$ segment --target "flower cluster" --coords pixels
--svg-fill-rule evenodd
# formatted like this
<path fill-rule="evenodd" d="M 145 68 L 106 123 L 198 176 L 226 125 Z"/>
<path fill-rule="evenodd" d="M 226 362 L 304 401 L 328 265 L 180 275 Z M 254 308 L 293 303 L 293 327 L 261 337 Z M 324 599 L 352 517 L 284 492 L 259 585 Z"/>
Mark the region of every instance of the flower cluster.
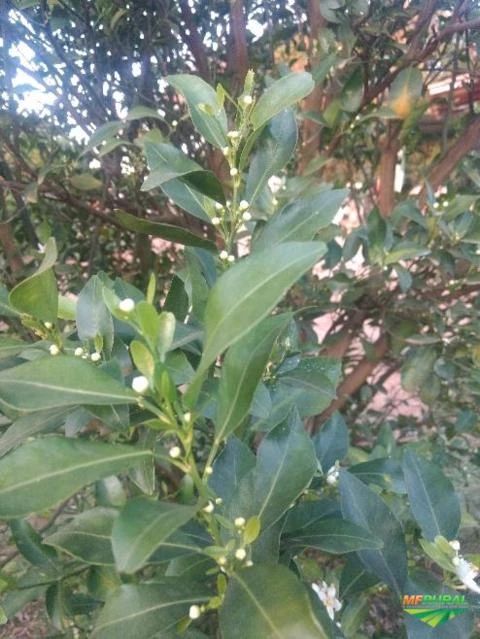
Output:
<path fill-rule="evenodd" d="M 320 586 L 316 583 L 312 583 L 311 587 L 317 595 L 322 603 L 325 607 L 329 616 L 333 622 L 336 613 L 342 608 L 342 604 L 336 596 L 336 589 L 333 584 L 329 585 L 323 580 Z"/>
<path fill-rule="evenodd" d="M 475 580 L 480 574 L 479 568 L 467 560 L 459 553 L 460 549 L 460 544 L 458 540 L 453 540 L 448 542 L 455 552 L 456 553 L 452 560 L 455 569 L 455 573 L 462 583 L 466 586 L 473 592 L 480 594 L 480 587 Z"/>

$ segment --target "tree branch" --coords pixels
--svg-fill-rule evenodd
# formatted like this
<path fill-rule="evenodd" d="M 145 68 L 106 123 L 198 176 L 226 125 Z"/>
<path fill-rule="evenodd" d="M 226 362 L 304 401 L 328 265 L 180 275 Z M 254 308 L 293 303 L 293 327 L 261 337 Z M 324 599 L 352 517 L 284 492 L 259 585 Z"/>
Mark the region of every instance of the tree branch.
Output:
<path fill-rule="evenodd" d="M 198 73 L 205 81 L 210 83 L 212 81 L 207 54 L 189 5 L 188 0 L 180 0 L 179 5 L 181 16 L 185 24 L 185 28 L 183 34 L 183 38 L 190 50 L 194 58 Z"/>
<path fill-rule="evenodd" d="M 230 17 L 230 22 L 231 34 L 233 38 L 233 46 L 230 57 L 230 63 L 233 73 L 232 92 L 236 94 L 241 92 L 249 66 L 248 48 L 246 34 L 246 22 L 244 5 L 243 0 L 231 0 Z"/>

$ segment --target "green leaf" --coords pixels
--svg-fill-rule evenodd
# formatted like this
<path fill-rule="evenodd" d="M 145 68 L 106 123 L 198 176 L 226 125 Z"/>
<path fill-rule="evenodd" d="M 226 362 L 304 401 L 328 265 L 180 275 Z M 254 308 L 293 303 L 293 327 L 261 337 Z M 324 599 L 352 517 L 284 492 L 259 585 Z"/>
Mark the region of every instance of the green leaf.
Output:
<path fill-rule="evenodd" d="M 374 536 L 367 530 L 351 522 L 341 519 L 325 519 L 317 523 L 312 524 L 293 535 L 286 535 L 285 542 L 290 546 L 305 548 L 312 548 L 335 554 L 342 554 L 365 549 L 378 549 L 383 547 L 383 542 Z"/>
<path fill-rule="evenodd" d="M 344 599 L 347 597 L 366 590 L 379 582 L 378 578 L 370 572 L 368 572 L 360 560 L 353 554 L 351 554 L 341 573 L 339 591 L 340 598 Z"/>
<path fill-rule="evenodd" d="M 119 572 L 133 573 L 141 568 L 159 545 L 179 528 L 195 516 L 198 508 L 162 502 L 156 502 L 143 498 L 139 498 L 127 503 L 114 524 L 112 539 L 113 551 Z"/>
<path fill-rule="evenodd" d="M 23 519 L 15 519 L 10 524 L 13 539 L 18 549 L 25 558 L 32 564 L 36 566 L 42 567 L 47 570 L 50 569 L 56 570 L 56 564 L 55 560 L 57 555 L 55 550 L 43 544 L 41 535 L 33 528 L 29 522 Z"/>
<path fill-rule="evenodd" d="M 123 585 L 118 589 L 110 592 L 104 607 L 97 620 L 90 639 L 150 639 L 159 634 L 163 639 L 174 639 L 179 636 L 176 630 L 177 625 L 188 613 L 189 607 L 194 604 L 199 605 L 208 601 L 211 595 L 207 589 L 197 582 L 185 582 L 179 579 L 171 578 L 166 578 L 160 583 L 156 583 L 133 585 L 134 584 Z"/>
<path fill-rule="evenodd" d="M 177 243 L 184 244 L 188 246 L 196 246 L 205 248 L 209 250 L 216 251 L 216 247 L 213 242 L 200 237 L 181 227 L 166 223 L 153 221 L 137 217 L 120 210 L 113 211 L 113 219 L 121 226 L 129 230 L 144 234 L 162 238 Z"/>
<path fill-rule="evenodd" d="M 94 177 L 94 175 L 90 173 L 84 173 L 82 174 L 75 175 L 70 178 L 70 182 L 74 188 L 83 191 L 100 190 L 103 186 L 103 182 L 100 180 Z"/>
<path fill-rule="evenodd" d="M 405 541 L 401 527 L 395 516 L 382 499 L 353 475 L 345 471 L 340 474 L 339 482 L 342 513 L 345 518 L 363 527 L 373 535 L 383 541 L 383 548 L 379 550 L 365 550 L 357 552 L 359 557 L 368 570 L 375 573 L 387 584 L 391 587 L 398 596 L 402 595 L 405 581 L 407 577 L 407 558 Z"/>
<path fill-rule="evenodd" d="M 0 439 L 0 457 L 4 455 L 12 449 L 30 437 L 39 433 L 54 430 L 63 424 L 68 413 L 69 409 L 62 408 L 54 410 L 50 409 L 27 414 L 15 420 L 8 428 Z"/>
<path fill-rule="evenodd" d="M 385 256 L 384 261 L 386 265 L 394 264 L 401 260 L 407 260 L 422 256 L 428 255 L 431 251 L 424 245 L 418 244 L 408 240 L 404 240 L 395 245 Z"/>
<path fill-rule="evenodd" d="M 111 544 L 111 535 L 113 525 L 118 513 L 115 509 L 99 508 L 93 508 L 76 516 L 54 533 L 44 538 L 44 544 L 60 550 L 85 563 L 96 565 L 110 565 L 115 564 Z"/>
<path fill-rule="evenodd" d="M 26 342 L 13 338 L 9 336 L 0 336 L 0 359 L 6 358 L 17 355 L 33 345 L 30 343 Z"/>
<path fill-rule="evenodd" d="M 407 451 L 404 456 L 403 467 L 410 505 L 415 518 L 421 529 L 423 534 L 428 540 L 433 541 L 439 535 L 449 539 L 454 539 L 459 529 L 461 515 L 459 501 L 452 484 L 439 467 L 423 458 L 420 458 L 411 451 Z"/>
<path fill-rule="evenodd" d="M 394 111 L 397 117 L 404 119 L 411 113 L 415 102 L 420 96 L 423 88 L 423 76 L 421 72 L 418 68 L 412 66 L 402 70 L 397 76 L 390 87 L 387 106 Z"/>
<path fill-rule="evenodd" d="M 281 111 L 286 108 L 291 106 L 308 95 L 314 89 L 314 83 L 310 74 L 305 72 L 299 72 L 297 73 L 290 73 L 276 81 L 262 94 L 255 106 L 251 115 L 251 122 L 255 129 L 259 128 Z"/>
<path fill-rule="evenodd" d="M 0 518 L 7 519 L 17 518 L 52 507 L 60 501 L 69 497 L 86 485 L 106 476 L 126 471 L 152 455 L 150 451 L 124 445 L 114 445 L 92 441 L 84 441 L 52 436 L 22 445 L 0 461 Z"/>
<path fill-rule="evenodd" d="M 55 357 L 44 357 L 0 372 L 0 400 L 10 406 L 22 411 L 36 411 L 49 408 L 78 405 L 102 405 L 134 403 L 138 400 L 136 394 L 92 364 L 79 358 L 60 355 Z"/>
<path fill-rule="evenodd" d="M 112 138 L 124 127 L 124 123 L 120 121 L 112 121 L 98 127 L 97 128 L 91 137 L 83 153 L 85 153 L 100 145 L 104 142 Z"/>
<path fill-rule="evenodd" d="M 294 415 L 290 419 L 273 429 L 262 442 L 258 449 L 256 467 L 241 480 L 237 497 L 232 505 L 233 515 L 247 517 L 254 515 L 259 515 L 263 530 L 279 519 L 297 497 L 308 487 L 317 467 L 313 446 L 299 419 Z"/>
<path fill-rule="evenodd" d="M 274 343 L 279 334 L 291 319 L 291 314 L 283 314 L 265 319 L 255 328 L 234 344 L 227 352 L 222 369 L 222 375 L 219 387 L 218 402 L 215 423 L 216 441 L 220 441 L 234 431 L 248 414 L 255 390 L 262 376 Z"/>
<path fill-rule="evenodd" d="M 336 395 L 336 389 L 341 373 L 340 360 L 324 357 L 312 357 L 302 359 L 297 367 L 279 376 L 274 386 L 276 395 L 289 396 L 294 399 L 301 417 L 305 417 L 317 414 L 327 408 Z"/>
<path fill-rule="evenodd" d="M 286 206 L 270 220 L 266 224 L 254 242 L 254 251 L 261 250 L 267 247 L 284 242 L 311 240 L 319 230 L 328 226 L 333 220 L 348 192 L 345 188 L 329 191 L 322 191 L 312 197 L 299 200 Z"/>
<path fill-rule="evenodd" d="M 419 392 L 421 386 L 429 380 L 433 373 L 434 364 L 438 357 L 437 352 L 434 348 L 420 347 L 411 351 L 406 361 L 402 367 L 401 374 L 401 380 L 403 388 L 409 392 Z"/>
<path fill-rule="evenodd" d="M 270 248 L 244 259 L 222 275 L 210 292 L 205 313 L 206 336 L 204 350 L 199 370 L 203 372 L 217 357 L 221 353 L 251 330 L 272 310 L 288 289 L 300 276 L 317 262 L 327 249 L 323 243 L 291 242 Z"/>
<path fill-rule="evenodd" d="M 172 145 L 147 141 L 143 145 L 150 173 L 140 189 L 146 191 L 156 187 L 160 187 L 171 180 L 180 178 L 185 180 L 202 193 L 219 201 L 224 201 L 224 192 L 221 184 L 213 173 L 205 170 L 181 151 Z"/>
<path fill-rule="evenodd" d="M 167 75 L 166 80 L 179 92 L 180 92 L 187 102 L 192 120 L 199 133 L 204 137 L 206 141 L 219 148 L 223 148 L 227 143 L 227 117 L 224 109 L 218 102 L 216 92 L 207 83 L 197 76 L 186 74 Z M 203 104 L 207 107 L 202 109 Z"/>
<path fill-rule="evenodd" d="M 226 507 L 238 490 L 242 478 L 251 470 L 255 467 L 255 456 L 245 444 L 240 440 L 233 436 L 228 439 L 224 448 L 215 461 L 213 468 L 213 472 L 209 480 L 209 486 L 223 501 Z"/>
<path fill-rule="evenodd" d="M 290 533 L 294 535 L 299 531 L 301 532 L 304 528 L 310 527 L 319 522 L 325 519 L 337 518 L 341 516 L 340 507 L 337 501 L 329 499 L 322 499 L 315 501 L 305 501 L 298 503 L 292 508 L 288 512 L 283 531 L 286 535 Z"/>
<path fill-rule="evenodd" d="M 57 287 L 53 267 L 57 258 L 57 250 L 54 238 L 50 238 L 46 244 L 44 258 L 38 270 L 32 275 L 15 286 L 10 293 L 9 298 L 9 302 L 17 311 L 31 315 L 36 318 L 45 322 L 55 323 L 57 319 L 58 299 Z"/>
<path fill-rule="evenodd" d="M 100 338 L 108 355 L 110 355 L 113 344 L 114 330 L 112 317 L 104 301 L 103 292 L 104 284 L 99 276 L 93 275 L 85 285 L 79 294 L 76 309 L 76 323 L 79 340 L 90 340 L 94 341 Z"/>
<path fill-rule="evenodd" d="M 160 115 L 155 109 L 141 105 L 131 108 L 126 117 L 126 122 L 144 118 L 157 119 L 165 122 L 165 118 Z"/>
<path fill-rule="evenodd" d="M 372 483 L 377 485 L 386 490 L 402 494 L 406 493 L 403 470 L 401 465 L 396 459 L 386 458 L 379 458 L 351 466 L 348 471 L 353 474 L 367 484 Z"/>
<path fill-rule="evenodd" d="M 8 290 L 5 285 L 0 282 L 0 317 L 16 317 L 20 314 L 13 307 L 9 301 L 9 294 Z"/>
<path fill-rule="evenodd" d="M 231 577 L 220 612 L 220 627 L 223 639 L 326 639 L 332 638 L 331 630 L 322 624 L 315 614 L 306 590 L 293 573 L 283 566 L 277 565 L 259 565 L 233 573 Z"/>
<path fill-rule="evenodd" d="M 342 461 L 348 452 L 349 440 L 348 430 L 344 419 L 340 413 L 336 412 L 330 418 L 320 429 L 313 439 L 313 441 L 317 457 L 322 469 L 322 473 L 326 473 L 337 461 Z"/>
<path fill-rule="evenodd" d="M 270 177 L 283 168 L 293 154 L 297 143 L 298 131 L 295 115 L 291 109 L 285 109 L 276 115 L 269 124 L 267 131 L 263 132 L 257 144 L 257 150 L 251 160 L 245 188 L 245 197 L 251 205 L 262 192 Z"/>
<path fill-rule="evenodd" d="M 212 199 L 207 197 L 200 191 L 181 179 L 174 179 L 162 184 L 162 191 L 178 206 L 187 212 L 205 222 L 211 224 L 211 220 L 206 211 L 207 206 L 213 210 L 215 203 Z"/>

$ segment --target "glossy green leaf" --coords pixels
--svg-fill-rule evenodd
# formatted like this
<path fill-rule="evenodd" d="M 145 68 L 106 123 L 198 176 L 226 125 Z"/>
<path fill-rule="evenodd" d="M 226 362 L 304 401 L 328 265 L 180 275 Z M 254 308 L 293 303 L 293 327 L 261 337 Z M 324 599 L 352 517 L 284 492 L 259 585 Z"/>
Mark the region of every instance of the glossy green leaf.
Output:
<path fill-rule="evenodd" d="M 349 439 L 348 430 L 344 419 L 340 413 L 336 412 L 330 418 L 320 429 L 314 437 L 313 440 L 317 458 L 324 474 L 334 465 L 336 461 L 342 461 L 345 457 L 347 453 L 349 445 Z"/>
<path fill-rule="evenodd" d="M 238 494 L 231 507 L 232 515 L 246 517 L 256 515 L 260 518 L 263 530 L 278 520 L 295 500 L 308 486 L 315 473 L 317 465 L 312 442 L 306 433 L 300 420 L 292 417 L 270 432 L 258 448 L 256 467 L 240 480 Z"/>
<path fill-rule="evenodd" d="M 248 414 L 255 390 L 262 376 L 274 343 L 280 333 L 291 319 L 291 314 L 283 314 L 265 319 L 255 328 L 234 344 L 227 352 L 224 362 L 219 388 L 217 410 L 215 424 L 216 440 L 220 441 L 234 431 Z"/>
<path fill-rule="evenodd" d="M 44 544 L 60 550 L 85 563 L 97 565 L 113 565 L 114 561 L 111 544 L 111 535 L 113 525 L 118 513 L 115 509 L 99 508 L 93 508 L 76 516 L 70 521 L 55 532 L 44 538 Z"/>
<path fill-rule="evenodd" d="M 322 624 L 315 614 L 305 587 L 300 583 L 295 575 L 284 566 L 264 565 L 258 565 L 234 573 L 229 581 L 223 604 L 220 610 L 220 627 L 223 639 L 328 639 L 332 637 L 330 629 Z"/>
<path fill-rule="evenodd" d="M 9 336 L 0 337 L 0 359 L 6 358 L 17 355 L 30 346 L 31 346 L 31 343 L 21 341 L 21 340 L 13 338 Z"/>
<path fill-rule="evenodd" d="M 403 470 L 401 464 L 396 460 L 389 458 L 377 458 L 372 460 L 351 466 L 348 471 L 353 474 L 367 484 L 372 483 L 377 485 L 386 490 L 402 494 L 406 493 Z"/>
<path fill-rule="evenodd" d="M 386 255 L 383 262 L 387 265 L 394 264 L 401 260 L 407 260 L 430 254 L 430 250 L 426 246 L 406 240 L 395 245 Z"/>
<path fill-rule="evenodd" d="M 113 336 L 114 330 L 112 317 L 104 301 L 103 292 L 104 285 L 100 276 L 94 275 L 89 280 L 80 292 L 77 302 L 76 309 L 76 322 L 78 337 L 82 340 L 95 340 L 100 338 L 107 353 L 110 354 L 113 343 Z"/>
<path fill-rule="evenodd" d="M 331 223 L 348 193 L 347 189 L 336 189 L 323 191 L 312 197 L 301 199 L 286 206 L 267 222 L 254 242 L 254 250 L 257 251 L 282 242 L 299 241 L 307 241 L 312 240 L 317 232 Z"/>
<path fill-rule="evenodd" d="M 84 153 L 100 145 L 104 142 L 112 138 L 117 135 L 117 134 L 124 125 L 121 121 L 113 121 L 97 127 L 95 131 L 91 137 L 85 149 Z"/>
<path fill-rule="evenodd" d="M 124 445 L 116 445 L 97 442 L 69 439 L 57 436 L 51 436 L 22 445 L 5 457 L 0 462 L 0 518 L 7 519 L 17 518 L 52 507 L 60 501 L 69 497 L 82 488 L 100 478 L 126 471 L 152 455 L 150 451 Z"/>
<path fill-rule="evenodd" d="M 378 550 L 363 550 L 358 552 L 359 557 L 368 570 L 376 574 L 387 584 L 391 587 L 398 596 L 402 595 L 407 573 L 407 560 L 405 540 L 400 524 L 392 512 L 381 498 L 353 475 L 347 472 L 341 472 L 339 483 L 343 517 L 367 530 L 374 536 L 383 541 L 383 548 Z"/>
<path fill-rule="evenodd" d="M 209 198 L 200 191 L 181 179 L 173 179 L 162 184 L 162 190 L 174 203 L 187 212 L 207 223 L 212 223 L 208 215 L 205 207 L 209 204 L 214 209 L 215 202 Z"/>
<path fill-rule="evenodd" d="M 57 258 L 57 250 L 54 238 L 50 238 L 46 244 L 44 258 L 38 270 L 32 275 L 15 286 L 10 293 L 9 298 L 9 304 L 21 313 L 25 313 L 45 322 L 55 323 L 57 319 L 58 299 L 57 286 L 53 267 Z"/>
<path fill-rule="evenodd" d="M 139 119 L 148 118 L 153 119 L 157 119 L 163 121 L 166 119 L 160 115 L 157 110 L 143 105 L 139 105 L 129 110 L 127 115 L 125 119 L 127 122 Z"/>
<path fill-rule="evenodd" d="M 215 245 L 210 241 L 196 235 L 181 227 L 166 223 L 153 221 L 137 217 L 120 210 L 113 211 L 113 219 L 123 227 L 129 230 L 144 234 L 162 238 L 177 243 L 184 244 L 190 246 L 196 246 L 205 248 L 209 250 L 216 250 Z"/>
<path fill-rule="evenodd" d="M 257 144 L 257 149 L 251 160 L 245 188 L 245 198 L 251 205 L 262 192 L 271 176 L 282 169 L 289 160 L 293 154 L 297 143 L 298 131 L 295 115 L 291 109 L 285 109 L 276 115 L 269 124 L 268 128 L 260 137 Z"/>
<path fill-rule="evenodd" d="M 247 446 L 240 440 L 233 436 L 228 438 L 227 443 L 213 465 L 213 472 L 209 480 L 209 486 L 223 501 L 227 507 L 239 488 L 240 482 L 247 473 L 255 467 L 255 456 Z"/>
<path fill-rule="evenodd" d="M 132 573 L 140 569 L 160 544 L 195 515 L 198 508 L 162 502 L 156 502 L 143 498 L 139 498 L 127 503 L 114 524 L 112 539 L 113 551 L 119 572 Z"/>
<path fill-rule="evenodd" d="M 344 599 L 348 596 L 367 590 L 371 587 L 379 582 L 378 577 L 367 570 L 363 564 L 355 554 L 351 554 L 341 573 L 339 591 L 340 598 Z"/>
<path fill-rule="evenodd" d="M 84 173 L 82 174 L 74 175 L 70 178 L 70 182 L 73 187 L 81 191 L 85 191 L 98 190 L 103 187 L 103 182 L 95 177 L 92 173 Z"/>
<path fill-rule="evenodd" d="M 425 538 L 433 542 L 439 534 L 449 540 L 456 537 L 461 520 L 460 504 L 451 481 L 445 476 L 440 467 L 429 461 L 416 455 L 411 451 L 407 451 L 404 456 L 403 467 L 410 505 L 415 518 L 420 527 Z"/>
<path fill-rule="evenodd" d="M 299 72 L 297 73 L 290 73 L 271 84 L 261 96 L 255 106 L 251 115 L 251 121 L 255 129 L 259 128 L 281 111 L 286 108 L 291 106 L 308 95 L 314 89 L 314 83 L 310 74 L 306 72 Z"/>
<path fill-rule="evenodd" d="M 102 405 L 136 403 L 137 395 L 121 383 L 108 375 L 93 364 L 79 358 L 60 355 L 59 356 L 42 358 L 0 372 L 0 400 L 19 410 L 28 411 L 36 411 L 49 408 L 78 405 Z"/>
<path fill-rule="evenodd" d="M 16 419 L 8 428 L 0 438 L 0 457 L 4 455 L 13 448 L 34 435 L 41 432 L 48 432 L 54 430 L 63 424 L 70 409 L 60 408 L 62 409 L 49 409 L 27 414 Z"/>
<path fill-rule="evenodd" d="M 110 593 L 91 634 L 90 639 L 148 639 L 159 635 L 164 639 L 174 639 L 179 636 L 175 629 L 179 621 L 186 616 L 191 605 L 200 605 L 210 598 L 211 594 L 204 586 L 197 582 L 187 582 L 173 578 L 166 578 L 160 583 L 138 584 L 125 584 Z"/>
<path fill-rule="evenodd" d="M 284 540 L 288 545 L 298 548 L 312 548 L 334 554 L 342 554 L 355 551 L 367 549 L 378 549 L 383 547 L 383 542 L 367 530 L 349 521 L 341 519 L 325 519 L 310 525 L 292 535 L 287 535 Z"/>
<path fill-rule="evenodd" d="M 224 202 L 224 195 L 222 185 L 213 173 L 204 169 L 180 150 L 170 144 L 156 143 L 148 141 L 143 144 L 150 172 L 140 190 L 146 191 L 156 187 L 160 187 L 171 180 L 180 178 L 185 180 L 202 193 L 216 200 Z"/>
<path fill-rule="evenodd" d="M 341 516 L 340 506 L 338 502 L 330 499 L 322 499 L 315 501 L 305 501 L 298 503 L 292 508 L 288 512 L 283 529 L 283 534 L 295 534 L 305 528 L 311 527 L 325 519 L 338 518 Z"/>
<path fill-rule="evenodd" d="M 206 338 L 200 369 L 205 370 L 215 359 L 221 353 L 251 330 L 271 311 L 288 289 L 300 276 L 317 262 L 325 252 L 326 248 L 323 243 L 292 242 L 275 246 L 246 258 L 230 269 L 220 277 L 210 293 L 205 314 Z"/>
<path fill-rule="evenodd" d="M 227 117 L 224 109 L 218 102 L 216 92 L 206 82 L 197 76 L 189 74 L 168 75 L 166 79 L 175 89 L 181 93 L 187 102 L 192 120 L 196 128 L 207 141 L 219 148 L 223 148 L 227 143 Z"/>
<path fill-rule="evenodd" d="M 278 376 L 273 388 L 277 395 L 290 397 L 294 400 L 301 417 L 315 415 L 327 408 L 336 395 L 336 390 L 341 374 L 340 360 L 324 357 L 311 357 L 302 359 L 297 367 Z"/>

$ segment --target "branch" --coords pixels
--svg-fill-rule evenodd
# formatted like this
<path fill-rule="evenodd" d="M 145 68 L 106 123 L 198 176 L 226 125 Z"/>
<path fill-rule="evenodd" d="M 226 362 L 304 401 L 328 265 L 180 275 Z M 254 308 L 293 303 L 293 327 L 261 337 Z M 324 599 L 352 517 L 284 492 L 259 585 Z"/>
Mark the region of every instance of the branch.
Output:
<path fill-rule="evenodd" d="M 231 0 L 230 21 L 231 32 L 233 39 L 233 46 L 230 57 L 230 61 L 234 74 L 234 78 L 233 82 L 234 88 L 233 93 L 239 93 L 243 87 L 245 79 L 249 66 L 248 50 L 246 34 L 246 23 L 244 5 L 243 0 Z"/>
<path fill-rule="evenodd" d="M 180 0 L 179 5 L 181 16 L 185 24 L 185 28 L 183 31 L 183 38 L 190 50 L 194 58 L 199 75 L 207 82 L 211 83 L 211 74 L 207 54 L 189 5 L 188 0 Z"/>
<path fill-rule="evenodd" d="M 380 213 L 383 218 L 389 217 L 393 210 L 395 202 L 395 194 L 394 190 L 395 176 L 395 172 L 397 160 L 397 155 L 400 148 L 400 142 L 398 137 L 399 127 L 393 127 L 390 121 L 387 127 L 387 138 L 380 143 L 381 153 L 377 176 L 378 206 Z"/>
<path fill-rule="evenodd" d="M 445 181 L 463 158 L 478 145 L 480 134 L 480 114 L 473 118 L 468 126 L 462 133 L 458 139 L 451 145 L 439 160 L 430 170 L 425 180 L 426 184 L 423 187 L 419 195 L 419 201 L 422 205 L 425 203 L 427 195 L 427 183 L 434 192 L 445 182 Z"/>

